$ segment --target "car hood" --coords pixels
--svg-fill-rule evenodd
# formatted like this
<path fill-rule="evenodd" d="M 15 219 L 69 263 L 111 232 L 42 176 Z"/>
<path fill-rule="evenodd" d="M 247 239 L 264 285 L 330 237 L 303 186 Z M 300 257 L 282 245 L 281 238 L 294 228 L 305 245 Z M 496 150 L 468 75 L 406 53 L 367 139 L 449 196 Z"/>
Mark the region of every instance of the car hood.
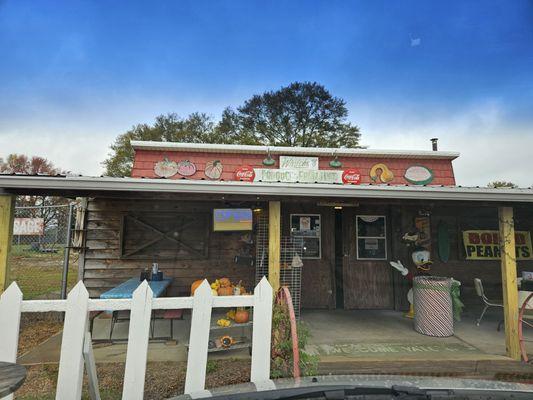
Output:
<path fill-rule="evenodd" d="M 239 397 L 248 394 L 245 398 L 268 398 L 261 395 L 277 390 L 331 386 L 332 388 L 340 386 L 350 386 L 364 388 L 386 388 L 399 387 L 406 388 L 410 387 L 425 390 L 446 390 L 469 391 L 480 391 L 489 393 L 502 392 L 530 393 L 533 399 L 533 385 L 487 380 L 426 377 L 403 376 L 397 375 L 332 375 L 328 376 L 306 377 L 298 379 L 283 379 L 268 381 L 260 383 L 250 383 L 226 386 L 185 395 L 175 397 L 169 400 L 178 400 L 204 398 L 212 398 L 230 396 L 235 396 Z"/>

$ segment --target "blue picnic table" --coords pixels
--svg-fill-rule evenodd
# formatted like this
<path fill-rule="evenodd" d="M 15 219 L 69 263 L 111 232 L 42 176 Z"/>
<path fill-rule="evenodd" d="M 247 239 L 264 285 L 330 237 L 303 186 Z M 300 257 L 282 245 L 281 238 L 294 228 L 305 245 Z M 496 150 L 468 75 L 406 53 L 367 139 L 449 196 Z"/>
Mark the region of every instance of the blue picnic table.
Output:
<path fill-rule="evenodd" d="M 127 299 L 132 298 L 134 292 L 142 282 L 136 277 L 127 280 L 119 285 L 99 295 L 101 299 Z M 147 281 L 153 293 L 153 298 L 160 297 L 172 283 L 172 278 L 166 278 L 159 281 Z M 126 317 L 119 317 L 119 312 L 113 310 L 112 315 L 109 338 L 111 342 L 115 323 L 122 321 L 129 321 L 129 315 Z M 95 314 L 91 320 L 90 331 L 92 333 L 94 318 L 102 312 Z M 155 317 L 152 314 L 152 337 L 153 335 L 153 325 Z"/>
<path fill-rule="evenodd" d="M 133 293 L 142 282 L 137 278 L 131 278 L 117 286 L 101 294 L 99 298 L 106 299 L 125 299 L 132 298 Z M 166 278 L 160 281 L 147 281 L 153 293 L 153 297 L 159 297 L 165 292 L 168 287 L 172 282 L 172 279 Z"/>

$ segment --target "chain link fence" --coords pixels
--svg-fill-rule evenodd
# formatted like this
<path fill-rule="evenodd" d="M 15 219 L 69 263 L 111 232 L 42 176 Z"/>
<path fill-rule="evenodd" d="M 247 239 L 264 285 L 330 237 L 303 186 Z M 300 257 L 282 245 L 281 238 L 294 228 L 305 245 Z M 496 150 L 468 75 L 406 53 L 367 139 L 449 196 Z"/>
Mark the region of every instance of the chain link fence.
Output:
<path fill-rule="evenodd" d="M 25 299 L 56 299 L 61 297 L 61 291 L 65 252 L 69 242 L 68 231 L 69 212 L 73 210 L 68 203 L 39 206 L 29 206 L 15 207 L 13 234 L 13 239 L 9 263 L 9 272 L 8 277 L 10 281 L 16 281 L 23 293 Z M 77 281 L 77 253 L 71 252 L 68 272 L 67 287 L 71 288 Z"/>

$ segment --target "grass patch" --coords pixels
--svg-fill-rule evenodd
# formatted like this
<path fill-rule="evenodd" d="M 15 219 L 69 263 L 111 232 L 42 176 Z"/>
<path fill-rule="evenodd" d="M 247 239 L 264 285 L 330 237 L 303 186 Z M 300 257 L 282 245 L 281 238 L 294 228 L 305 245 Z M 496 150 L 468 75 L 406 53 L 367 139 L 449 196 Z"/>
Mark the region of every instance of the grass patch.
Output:
<path fill-rule="evenodd" d="M 30 245 L 13 245 L 9 261 L 9 281 L 16 281 L 24 295 L 24 299 L 47 298 L 58 298 L 60 293 L 62 276 L 63 260 L 63 249 L 58 249 L 58 253 L 43 253 L 32 251 Z M 69 265 L 68 288 L 72 288 L 77 281 L 77 256 L 72 253 Z"/>

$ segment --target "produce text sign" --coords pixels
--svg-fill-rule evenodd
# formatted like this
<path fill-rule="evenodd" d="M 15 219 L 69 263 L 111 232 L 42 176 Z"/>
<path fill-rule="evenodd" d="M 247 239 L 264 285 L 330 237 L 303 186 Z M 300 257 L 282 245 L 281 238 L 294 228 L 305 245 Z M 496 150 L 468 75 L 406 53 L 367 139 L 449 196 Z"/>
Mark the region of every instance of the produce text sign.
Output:
<path fill-rule="evenodd" d="M 463 241 L 466 255 L 466 259 L 475 260 L 493 260 L 501 258 L 501 254 L 499 232 L 494 230 L 469 230 L 463 232 Z M 519 260 L 526 260 L 533 259 L 533 255 L 530 231 L 515 231 L 515 238 L 516 258 Z"/>
<path fill-rule="evenodd" d="M 15 218 L 13 228 L 13 235 L 38 236 L 44 235 L 44 218 Z"/>

